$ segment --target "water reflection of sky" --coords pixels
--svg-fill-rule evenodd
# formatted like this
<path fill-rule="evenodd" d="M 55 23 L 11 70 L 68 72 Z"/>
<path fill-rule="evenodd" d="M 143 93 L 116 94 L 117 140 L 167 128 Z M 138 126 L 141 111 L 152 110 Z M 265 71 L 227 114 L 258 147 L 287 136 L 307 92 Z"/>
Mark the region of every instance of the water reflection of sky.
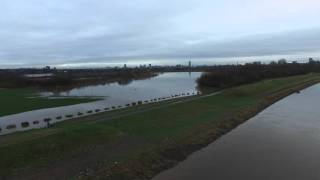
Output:
<path fill-rule="evenodd" d="M 127 85 L 123 85 L 116 83 L 112 83 L 104 85 L 97 85 L 84 87 L 80 88 L 76 88 L 69 91 L 60 92 L 56 95 L 63 96 L 99 96 L 106 97 L 106 99 L 112 99 L 113 101 L 117 99 L 148 99 L 161 96 L 168 96 L 179 93 L 195 92 L 197 87 L 196 80 L 202 73 L 197 72 L 193 73 L 183 72 L 181 73 L 165 73 L 153 78 L 148 79 L 144 80 L 139 80 L 133 81 Z"/>

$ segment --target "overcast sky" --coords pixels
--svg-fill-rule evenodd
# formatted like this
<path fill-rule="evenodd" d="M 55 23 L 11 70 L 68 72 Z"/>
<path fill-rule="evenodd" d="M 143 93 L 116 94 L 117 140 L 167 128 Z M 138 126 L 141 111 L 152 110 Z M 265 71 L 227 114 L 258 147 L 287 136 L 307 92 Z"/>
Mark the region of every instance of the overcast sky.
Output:
<path fill-rule="evenodd" d="M 320 51 L 320 0 L 314 0 L 125 0 L 1 0 L 0 5 L 0 65 L 4 66 L 19 65 L 41 65 L 50 64 L 63 65 L 128 62 L 148 62 L 154 60 L 166 62 L 173 60 L 189 58 L 193 60 L 216 58 L 278 55 L 299 54 L 313 54 Z"/>

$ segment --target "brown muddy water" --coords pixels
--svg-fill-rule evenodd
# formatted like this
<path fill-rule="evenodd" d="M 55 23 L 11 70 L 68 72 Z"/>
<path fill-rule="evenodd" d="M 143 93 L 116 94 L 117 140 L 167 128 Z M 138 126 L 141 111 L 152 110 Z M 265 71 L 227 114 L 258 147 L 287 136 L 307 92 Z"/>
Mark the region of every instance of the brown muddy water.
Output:
<path fill-rule="evenodd" d="M 152 180 L 239 180 L 320 180 L 320 86 L 319 84 L 306 89 L 299 94 L 294 94 L 282 100 L 271 106 L 256 116 L 205 148 L 195 153 L 174 168 L 166 171 L 157 176 Z"/>

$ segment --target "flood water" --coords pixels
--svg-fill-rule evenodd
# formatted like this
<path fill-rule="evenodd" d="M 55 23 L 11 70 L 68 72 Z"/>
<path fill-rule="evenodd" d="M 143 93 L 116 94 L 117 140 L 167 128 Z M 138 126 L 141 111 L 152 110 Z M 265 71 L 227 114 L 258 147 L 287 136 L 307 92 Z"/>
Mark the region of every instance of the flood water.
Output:
<path fill-rule="evenodd" d="M 320 85 L 315 85 L 301 92 L 301 94 L 294 94 L 278 102 L 234 130 L 213 143 L 207 147 L 193 154 L 186 160 L 174 168 L 164 172 L 155 177 L 154 180 L 193 180 L 197 179 L 206 180 L 233 180 L 237 179 L 252 180 L 320 180 L 320 174 Z"/>
<path fill-rule="evenodd" d="M 76 88 L 69 91 L 61 92 L 42 92 L 41 95 L 68 96 L 72 97 L 77 96 L 79 97 L 84 96 L 101 97 L 104 99 L 102 100 L 94 102 L 68 106 L 37 110 L 13 115 L 2 117 L 0 117 L 0 134 L 6 134 L 18 131 L 27 130 L 35 128 L 42 128 L 47 126 L 47 123 L 43 120 L 50 118 L 52 123 L 63 121 L 72 118 L 77 117 L 80 112 L 81 116 L 95 113 L 98 108 L 99 112 L 112 110 L 112 106 L 117 109 L 126 107 L 127 104 L 137 103 L 139 101 L 146 102 L 156 98 L 158 102 L 160 98 L 166 98 L 166 100 L 171 99 L 173 95 L 179 95 L 179 97 L 173 97 L 176 98 L 193 95 L 197 93 L 197 86 L 196 79 L 202 74 L 199 72 L 180 72 L 178 73 L 165 73 L 149 79 L 132 81 L 132 82 L 126 85 L 121 85 L 117 83 L 114 83 L 102 85 L 89 86 L 81 88 Z M 92 111 L 89 114 L 88 111 Z M 22 123 L 24 123 L 24 128 L 22 124 Z"/>
<path fill-rule="evenodd" d="M 188 93 L 196 92 L 196 79 L 202 74 L 198 72 L 187 73 L 189 72 L 179 72 L 177 73 L 165 73 L 155 77 L 143 80 L 137 80 L 127 84 L 111 83 L 103 85 L 96 85 L 73 89 L 68 91 L 56 92 L 43 92 L 44 95 L 64 96 L 79 97 L 102 97 L 107 100 L 111 104 L 116 104 L 119 102 L 132 102 L 140 100 L 148 100 L 156 97 L 169 96 L 173 94 L 180 93 Z"/>

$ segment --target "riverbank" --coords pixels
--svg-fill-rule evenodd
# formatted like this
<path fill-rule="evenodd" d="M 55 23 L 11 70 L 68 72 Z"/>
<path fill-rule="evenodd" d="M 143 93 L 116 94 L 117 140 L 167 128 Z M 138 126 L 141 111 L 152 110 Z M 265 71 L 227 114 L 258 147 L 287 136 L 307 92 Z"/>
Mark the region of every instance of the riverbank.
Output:
<path fill-rule="evenodd" d="M 3 116 L 10 115 L 23 112 L 35 110 L 47 108 L 66 106 L 71 105 L 85 103 L 95 101 L 102 98 L 95 98 L 97 97 L 89 98 L 88 97 L 84 98 L 68 97 L 61 99 L 53 99 L 45 97 L 39 97 L 38 90 L 30 88 L 22 88 L 18 89 L 0 89 L 0 117 Z"/>
<path fill-rule="evenodd" d="M 200 149 L 234 128 L 281 98 L 320 81 L 320 77 L 314 73 L 308 75 L 268 80 L 225 90 L 220 94 L 181 103 L 175 103 L 165 102 L 157 104 L 145 105 L 118 111 L 91 116 L 61 123 L 54 127 L 49 129 L 36 130 L 0 137 L 0 177 L 5 178 L 30 179 L 48 179 L 52 177 L 61 179 L 72 178 L 97 178 L 102 177 L 106 179 L 148 179 L 165 169 L 170 168 L 193 152 Z"/>
<path fill-rule="evenodd" d="M 320 176 L 318 161 L 320 142 L 319 132 L 320 130 L 320 122 L 319 120 L 320 112 L 318 108 L 320 105 L 320 84 L 316 84 L 284 98 L 278 101 L 247 121 L 207 146 L 187 157 L 187 159 L 181 162 L 176 166 L 157 175 L 151 180 L 193 180 L 197 179 L 206 180 L 234 180 L 238 179 L 253 180 L 300 180 L 304 179 L 313 180 L 318 180 Z"/>

